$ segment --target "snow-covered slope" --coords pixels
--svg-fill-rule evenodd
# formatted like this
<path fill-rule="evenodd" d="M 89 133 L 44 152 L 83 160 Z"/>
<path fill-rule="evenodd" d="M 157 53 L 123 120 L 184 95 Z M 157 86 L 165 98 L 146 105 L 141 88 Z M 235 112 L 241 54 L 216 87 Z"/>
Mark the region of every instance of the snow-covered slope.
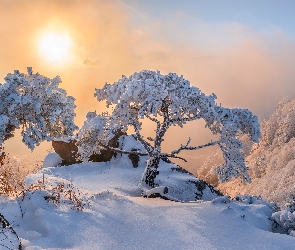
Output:
<path fill-rule="evenodd" d="M 83 211 L 76 211 L 75 206 L 62 197 L 60 204 L 56 205 L 43 197 L 52 195 L 52 191 L 38 190 L 27 194 L 23 200 L 9 200 L 2 198 L 0 204 L 1 212 L 9 221 L 19 236 L 24 247 L 29 250 L 52 249 L 100 249 L 107 250 L 124 249 L 128 250 L 135 249 L 260 249 L 295 249 L 295 238 L 286 235 L 271 233 L 271 221 L 267 219 L 272 215 L 271 207 L 265 202 L 254 199 L 250 205 L 246 202 L 230 201 L 225 197 L 216 198 L 213 202 L 175 202 L 158 198 L 150 199 L 141 197 L 138 185 L 143 169 L 144 162 L 140 162 L 138 169 L 133 167 L 127 156 L 105 163 L 93 163 L 77 164 L 70 166 L 42 169 L 42 171 L 27 178 L 27 185 L 39 182 L 36 186 L 42 186 L 44 173 L 44 183 L 49 187 L 54 187 L 63 182 L 65 187 L 70 184 L 78 197 L 85 205 Z M 170 177 L 166 175 L 166 179 L 172 179 L 169 185 L 176 184 L 176 178 L 172 176 L 177 172 L 170 170 Z M 171 164 L 162 163 L 161 168 L 168 171 L 168 164 L 171 170 Z M 156 178 L 163 181 L 165 171 Z"/>

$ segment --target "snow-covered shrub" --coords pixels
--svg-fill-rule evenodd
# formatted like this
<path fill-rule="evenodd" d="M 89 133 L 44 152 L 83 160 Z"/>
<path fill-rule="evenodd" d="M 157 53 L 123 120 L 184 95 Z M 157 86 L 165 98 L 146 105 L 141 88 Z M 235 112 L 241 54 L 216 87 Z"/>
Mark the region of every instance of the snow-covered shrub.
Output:
<path fill-rule="evenodd" d="M 215 103 L 215 94 L 207 96 L 182 77 L 172 73 L 165 75 L 152 71 L 142 71 L 127 77 L 123 76 L 119 81 L 111 85 L 107 84 L 101 89 L 96 89 L 95 95 L 99 101 L 105 100 L 107 107 L 113 107 L 111 114 L 102 115 L 90 114 L 79 133 L 78 140 L 79 152 L 83 160 L 88 159 L 93 152 L 99 153 L 101 149 L 106 148 L 122 153 L 140 155 L 148 155 L 149 159 L 142 180 L 142 186 L 147 188 L 154 187 L 154 181 L 158 173 L 159 159 L 180 158 L 178 154 L 185 150 L 195 150 L 210 146 L 218 145 L 223 153 L 224 163 L 217 167 L 216 171 L 221 181 L 227 181 L 240 176 L 246 180 L 250 181 L 242 152 L 242 145 L 237 136 L 244 134 L 248 135 L 252 141 L 258 142 L 260 135 L 260 129 L 257 117 L 246 109 L 230 109 L 221 107 Z M 203 119 L 207 127 L 215 134 L 220 134 L 220 138 L 216 141 L 198 146 L 190 146 L 190 138 L 186 145 L 182 145 L 177 149 L 169 153 L 163 153 L 161 147 L 166 131 L 172 126 L 182 126 L 188 122 Z M 146 151 L 132 151 L 124 152 L 117 148 L 111 148 L 107 144 L 115 132 L 122 130 L 124 133 L 130 127 L 134 129 L 136 140 L 142 144 Z M 154 138 L 144 138 L 141 133 L 143 118 L 155 123 L 156 127 Z"/>
<path fill-rule="evenodd" d="M 111 160 L 112 157 L 116 157 L 116 152 L 114 152 L 113 148 L 117 148 L 119 146 L 118 141 L 121 136 L 127 134 L 120 129 L 115 131 L 111 130 L 107 132 L 103 130 L 108 126 L 107 123 L 107 113 L 105 113 L 101 116 L 96 114 L 96 112 L 88 112 L 85 118 L 87 118 L 77 136 L 77 145 L 83 145 L 83 147 L 78 147 L 76 158 L 81 160 L 85 162 L 90 161 L 98 162 Z M 101 140 L 96 139 L 101 137 Z"/>
<path fill-rule="evenodd" d="M 13 228 L 4 216 L 0 213 L 0 249 L 17 249 L 21 250 L 22 249 L 22 245 L 20 240 L 17 234 Z"/>
<path fill-rule="evenodd" d="M 37 159 L 30 159 L 26 156 L 11 157 L 9 154 L 6 154 L 0 166 L 0 194 L 5 195 L 12 196 L 16 196 L 23 190 L 25 183 L 25 179 L 28 174 L 34 173 L 41 168 L 41 161 Z"/>
<path fill-rule="evenodd" d="M 28 68 L 28 75 L 15 70 L 14 74 L 8 74 L 5 78 L 5 83 L 0 85 L 0 147 L 4 141 L 13 136 L 15 129 L 21 128 L 22 142 L 32 150 L 44 140 L 52 140 L 52 138 L 58 138 L 66 136 L 71 136 L 77 127 L 74 123 L 74 119 L 75 115 L 74 110 L 74 98 L 66 95 L 66 91 L 58 87 L 62 80 L 58 76 L 52 79 L 43 76 L 37 73 L 33 75 L 32 68 Z"/>
<path fill-rule="evenodd" d="M 244 195 L 238 194 L 232 200 L 248 205 L 255 204 L 257 205 L 260 204 L 268 206 L 272 211 L 276 211 L 277 210 L 277 206 L 276 203 L 270 203 L 264 200 L 263 200 L 261 196 L 253 196 L 248 194 Z M 212 203 L 229 203 L 231 200 L 230 196 L 221 196 L 223 197 L 219 197 L 213 200 L 212 199 Z"/>
<path fill-rule="evenodd" d="M 295 237 L 295 198 L 293 195 L 293 201 L 285 205 L 287 208 L 285 210 L 279 211 L 277 212 L 272 215 L 272 220 L 278 225 L 284 229 L 285 229 L 288 234 Z"/>
<path fill-rule="evenodd" d="M 224 204 L 222 203 L 227 204 L 231 202 L 229 201 L 231 201 L 229 196 L 221 196 L 223 197 L 218 197 L 212 200 L 211 202 L 215 204 L 220 204 L 218 203 Z"/>
<path fill-rule="evenodd" d="M 41 194 L 47 202 L 51 202 L 57 205 L 62 204 L 69 206 L 73 209 L 78 211 L 82 211 L 89 202 L 83 197 L 79 189 L 75 186 L 69 181 L 64 180 L 60 181 L 58 178 L 52 179 L 47 179 L 43 173 L 42 178 L 41 178 L 25 187 L 22 192 L 22 201 L 28 196 L 36 192 L 41 192 Z"/>
<path fill-rule="evenodd" d="M 260 204 L 268 206 L 273 212 L 277 212 L 279 209 L 279 208 L 276 203 L 272 202 L 269 202 L 265 200 L 263 200 L 261 196 L 254 196 L 247 194 L 244 195 L 238 194 L 233 199 L 242 203 L 247 204 Z"/>

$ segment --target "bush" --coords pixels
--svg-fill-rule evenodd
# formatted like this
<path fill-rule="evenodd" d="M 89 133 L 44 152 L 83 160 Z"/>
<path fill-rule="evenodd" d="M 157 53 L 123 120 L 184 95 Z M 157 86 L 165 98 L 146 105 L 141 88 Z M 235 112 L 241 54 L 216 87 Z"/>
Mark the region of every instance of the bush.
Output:
<path fill-rule="evenodd" d="M 276 225 L 282 228 L 291 236 L 295 237 L 295 196 L 293 196 L 293 201 L 291 202 L 286 204 L 286 209 L 275 213 L 272 215 L 272 219 Z"/>
<path fill-rule="evenodd" d="M 22 246 L 20 240 L 18 236 L 12 227 L 3 215 L 0 212 L 0 248 L 3 249 L 17 249 L 21 250 L 22 248 Z"/>
<path fill-rule="evenodd" d="M 89 202 L 83 198 L 81 193 L 79 189 L 74 186 L 71 182 L 59 181 L 59 179 L 47 179 L 43 173 L 42 179 L 39 179 L 38 181 L 31 184 L 24 188 L 22 192 L 22 201 L 24 201 L 25 197 L 36 192 L 41 191 L 44 198 L 47 202 L 51 202 L 56 205 L 60 204 L 64 204 L 68 205 L 73 209 L 78 211 L 82 211 L 85 206 L 89 204 Z"/>
<path fill-rule="evenodd" d="M 20 194 L 24 187 L 26 175 L 37 172 L 41 168 L 42 164 L 41 160 L 35 159 L 30 159 L 26 156 L 12 157 L 7 153 L 0 164 L 0 194 L 10 196 L 16 196 Z"/>

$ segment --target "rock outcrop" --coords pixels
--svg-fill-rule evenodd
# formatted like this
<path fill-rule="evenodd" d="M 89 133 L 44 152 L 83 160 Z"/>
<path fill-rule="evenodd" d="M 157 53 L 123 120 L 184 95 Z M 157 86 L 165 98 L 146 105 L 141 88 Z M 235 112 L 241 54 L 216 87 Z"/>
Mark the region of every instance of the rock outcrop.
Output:
<path fill-rule="evenodd" d="M 62 158 L 62 165 L 69 165 L 79 162 L 76 160 L 77 152 L 78 154 L 78 149 L 76 145 L 76 140 L 72 139 L 71 139 L 67 141 L 52 141 L 52 147 L 53 147 L 55 152 Z"/>
<path fill-rule="evenodd" d="M 74 139 L 67 139 L 69 140 L 62 141 L 58 140 L 54 141 L 52 141 L 52 146 L 57 154 L 59 154 L 62 159 L 62 165 L 70 165 L 72 164 L 82 162 L 76 159 L 78 159 L 78 148 L 76 145 L 76 140 Z M 108 161 L 114 156 L 116 156 L 116 153 L 110 150 L 101 150 L 101 154 L 93 154 L 89 159 L 89 161 L 96 162 L 104 162 Z M 109 141 L 108 146 L 115 147 L 115 148 L 119 146 L 118 139 L 121 135 L 126 135 L 126 133 L 120 132 L 116 135 Z"/>

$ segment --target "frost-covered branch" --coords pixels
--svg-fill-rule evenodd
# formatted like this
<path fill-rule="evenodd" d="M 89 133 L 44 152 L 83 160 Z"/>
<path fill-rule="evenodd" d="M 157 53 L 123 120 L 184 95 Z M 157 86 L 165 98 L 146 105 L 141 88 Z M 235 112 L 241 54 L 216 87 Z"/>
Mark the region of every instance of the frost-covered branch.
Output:
<path fill-rule="evenodd" d="M 163 153 L 159 156 L 162 158 L 174 158 L 182 160 L 185 162 L 187 162 L 187 160 L 185 158 L 178 156 L 170 154 Z"/>
<path fill-rule="evenodd" d="M 112 147 L 107 145 L 100 144 L 101 147 L 105 149 L 111 150 L 118 153 L 126 154 L 131 155 L 129 154 L 133 155 L 146 156 L 148 156 L 148 153 L 144 153 L 139 151 L 128 151 L 117 148 Z"/>
<path fill-rule="evenodd" d="M 201 118 L 203 118 L 197 114 L 192 116 L 186 117 L 179 117 L 171 119 L 170 121 L 172 124 L 177 123 L 185 124 L 187 122 L 197 120 Z"/>
<path fill-rule="evenodd" d="M 172 151 L 170 155 L 168 155 L 166 156 L 171 157 L 175 155 L 180 153 L 181 151 L 186 150 L 196 150 L 204 148 L 209 146 L 213 146 L 219 144 L 219 141 L 216 141 L 212 142 L 197 146 L 188 146 L 190 141 L 190 139 L 187 144 L 183 146 L 182 144 L 177 150 Z"/>
<path fill-rule="evenodd" d="M 37 73 L 33 75 L 32 68 L 28 68 L 28 74 L 23 74 L 15 69 L 14 74 L 8 74 L 5 78 L 5 83 L 0 85 L 0 146 L 6 140 L 13 136 L 15 129 L 21 128 L 22 141 L 32 150 L 43 141 L 66 136 L 71 136 L 78 127 L 74 123 L 75 112 L 74 114 L 75 105 L 73 97 L 67 95 L 65 90 L 58 87 L 62 80 L 58 76 L 52 79 L 43 76 Z"/>
<path fill-rule="evenodd" d="M 167 75 L 163 75 L 158 71 L 141 71 L 128 77 L 124 76 L 113 84 L 105 84 L 104 87 L 95 91 L 95 95 L 98 101 L 106 101 L 107 107 L 112 106 L 113 111 L 105 125 L 92 128 L 84 131 L 80 139 L 86 143 L 88 140 L 93 142 L 94 147 L 83 146 L 90 152 L 98 152 L 102 145 L 107 145 L 111 134 L 119 128 L 126 132 L 130 126 L 134 128 L 135 133 L 134 137 L 141 143 L 147 152 L 149 158 L 142 182 L 152 187 L 154 186 L 154 180 L 158 173 L 158 166 L 161 158 L 167 157 L 182 158 L 176 155 L 185 150 L 196 150 L 210 146 L 219 145 L 223 153 L 225 161 L 216 171 L 219 175 L 221 181 L 240 176 L 249 181 L 247 174 L 247 167 L 245 166 L 241 152 L 241 145 L 238 137 L 241 133 L 248 135 L 252 141 L 258 142 L 260 135 L 260 128 L 257 116 L 253 115 L 249 110 L 236 108 L 232 109 L 222 107 L 216 104 L 216 95 L 212 94 L 208 96 L 203 93 L 197 88 L 193 86 L 181 76 L 171 73 Z M 198 146 L 189 146 L 190 140 L 186 145 L 182 146 L 168 154 L 164 154 L 161 149 L 165 134 L 171 126 L 177 126 L 181 127 L 188 122 L 203 119 L 206 127 L 210 129 L 213 134 L 221 136 L 219 140 Z M 142 134 L 141 122 L 145 117 L 157 124 L 155 136 L 145 139 Z M 92 137 L 100 143 L 98 143 L 87 137 Z M 148 141 L 152 141 L 151 145 Z"/>

